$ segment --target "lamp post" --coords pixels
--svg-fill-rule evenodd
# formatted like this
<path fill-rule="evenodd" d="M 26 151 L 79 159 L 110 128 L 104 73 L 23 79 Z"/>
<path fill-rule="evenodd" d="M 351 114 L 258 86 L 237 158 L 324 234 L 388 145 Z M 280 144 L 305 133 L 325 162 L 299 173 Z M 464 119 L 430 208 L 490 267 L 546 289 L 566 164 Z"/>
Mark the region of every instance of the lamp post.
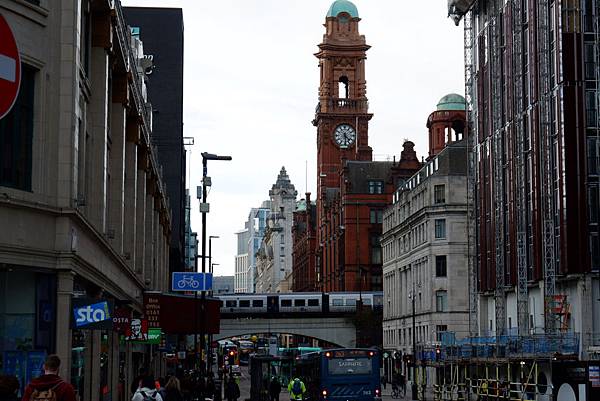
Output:
<path fill-rule="evenodd" d="M 206 228 L 207 214 L 209 210 L 209 205 L 207 201 L 207 187 L 211 185 L 211 179 L 207 175 L 207 165 L 209 160 L 220 161 L 232 161 L 232 156 L 221 156 L 214 154 L 203 152 L 202 157 L 203 170 L 202 179 L 203 186 L 202 187 L 202 201 L 200 209 L 202 216 L 202 272 L 206 274 Z M 201 353 L 205 348 L 205 334 L 204 319 L 202 322 L 200 333 L 200 345 Z M 206 291 L 202 291 L 201 296 L 201 304 L 202 314 L 204 314 L 205 308 Z"/>
<path fill-rule="evenodd" d="M 218 239 L 221 237 L 217 236 L 209 236 L 209 272 L 212 273 L 213 273 L 212 254 L 212 239 Z"/>
<path fill-rule="evenodd" d="M 412 286 L 412 290 L 409 296 L 411 298 L 412 310 L 412 373 L 412 379 L 411 383 L 412 400 L 418 400 L 418 391 L 416 381 L 416 314 L 415 303 L 416 295 L 414 277 L 413 279 Z M 420 288 L 420 284 L 416 285 Z"/>

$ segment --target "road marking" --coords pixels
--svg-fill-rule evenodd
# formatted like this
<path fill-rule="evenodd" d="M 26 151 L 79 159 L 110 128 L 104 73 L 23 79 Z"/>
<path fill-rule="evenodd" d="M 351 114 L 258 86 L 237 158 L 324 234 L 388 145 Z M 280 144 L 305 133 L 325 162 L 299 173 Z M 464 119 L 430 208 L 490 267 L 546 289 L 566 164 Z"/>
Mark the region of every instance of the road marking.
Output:
<path fill-rule="evenodd" d="M 16 82 L 16 60 L 7 56 L 0 54 L 0 79 L 6 80 L 12 82 Z"/>

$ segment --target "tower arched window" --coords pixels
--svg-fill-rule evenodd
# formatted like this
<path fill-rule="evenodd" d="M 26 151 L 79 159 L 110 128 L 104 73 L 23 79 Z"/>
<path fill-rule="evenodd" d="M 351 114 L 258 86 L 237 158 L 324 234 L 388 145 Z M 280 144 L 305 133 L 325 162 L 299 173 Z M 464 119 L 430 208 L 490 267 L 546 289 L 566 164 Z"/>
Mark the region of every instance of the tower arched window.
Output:
<path fill-rule="evenodd" d="M 348 77 L 344 76 L 339 77 L 338 88 L 338 97 L 341 98 L 348 98 L 349 96 L 349 84 Z"/>

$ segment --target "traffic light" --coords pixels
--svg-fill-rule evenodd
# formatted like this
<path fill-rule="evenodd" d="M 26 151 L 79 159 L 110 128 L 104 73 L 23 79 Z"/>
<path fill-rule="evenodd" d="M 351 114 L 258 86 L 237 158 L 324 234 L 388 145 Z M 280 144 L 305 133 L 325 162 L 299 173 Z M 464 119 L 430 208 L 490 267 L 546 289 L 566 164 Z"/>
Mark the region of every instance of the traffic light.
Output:
<path fill-rule="evenodd" d="M 413 366 L 414 361 L 413 360 L 413 356 L 408 354 L 407 354 L 405 355 L 404 356 L 404 360 L 408 367 L 409 365 L 409 367 Z"/>
<path fill-rule="evenodd" d="M 235 360 L 236 352 L 235 350 L 231 350 L 228 352 L 228 356 L 229 364 L 230 366 L 235 364 Z"/>
<path fill-rule="evenodd" d="M 440 360 L 441 354 L 441 348 L 438 346 L 437 345 L 435 352 L 435 360 L 438 361 Z"/>
<path fill-rule="evenodd" d="M 394 351 L 392 355 L 393 355 L 393 359 L 394 359 L 398 360 L 402 358 L 402 352 L 400 351 Z"/>

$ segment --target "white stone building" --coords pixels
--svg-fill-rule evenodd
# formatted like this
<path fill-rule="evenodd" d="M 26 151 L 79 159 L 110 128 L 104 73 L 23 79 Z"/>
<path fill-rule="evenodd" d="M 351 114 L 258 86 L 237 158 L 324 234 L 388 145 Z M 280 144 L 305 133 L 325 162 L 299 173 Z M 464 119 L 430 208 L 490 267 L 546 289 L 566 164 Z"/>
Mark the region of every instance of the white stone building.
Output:
<path fill-rule="evenodd" d="M 257 255 L 256 266 L 256 293 L 277 292 L 290 287 L 285 285 L 281 288 L 280 284 L 292 270 L 292 258 L 293 244 L 292 237 L 293 213 L 296 207 L 297 192 L 283 166 L 276 181 L 269 193 L 271 206 L 271 211 L 267 219 L 267 226 L 263 240 Z"/>
<path fill-rule="evenodd" d="M 413 299 L 415 319 L 415 342 L 418 347 L 432 347 L 441 342 L 445 332 L 454 332 L 458 336 L 468 336 L 468 286 L 467 263 L 466 153 L 465 140 L 449 145 L 436 156 L 430 159 L 420 171 L 408 180 L 394 195 L 393 204 L 384 211 L 382 244 L 383 252 L 384 300 L 383 335 L 385 349 L 401 351 L 403 355 L 413 354 Z"/>

